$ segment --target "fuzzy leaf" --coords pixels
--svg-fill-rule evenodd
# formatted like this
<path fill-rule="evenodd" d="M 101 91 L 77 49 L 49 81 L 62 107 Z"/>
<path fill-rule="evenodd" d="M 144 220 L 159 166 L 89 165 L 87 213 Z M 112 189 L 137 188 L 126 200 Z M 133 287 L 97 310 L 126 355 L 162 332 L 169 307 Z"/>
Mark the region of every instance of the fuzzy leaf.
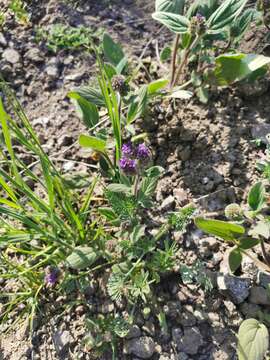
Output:
<path fill-rule="evenodd" d="M 98 259 L 98 255 L 97 254 L 91 247 L 81 246 L 76 248 L 75 248 L 71 255 L 68 256 L 66 260 L 68 266 L 72 268 L 77 270 L 81 270 L 89 267 L 94 264 L 94 262 Z"/>
<path fill-rule="evenodd" d="M 255 184 L 251 189 L 248 196 L 248 203 L 250 207 L 253 211 L 259 211 L 263 207 L 265 200 L 265 189 L 263 184 L 261 183 L 263 182 L 259 182 Z"/>
<path fill-rule="evenodd" d="M 97 90 L 89 86 L 84 86 L 68 93 L 68 96 L 71 98 L 77 95 L 74 94 L 76 94 L 87 100 L 92 103 L 98 106 L 105 106 L 105 102 L 103 96 L 100 91 Z"/>
<path fill-rule="evenodd" d="M 237 349 L 239 360 L 263 360 L 269 345 L 269 335 L 266 326 L 255 319 L 249 319 L 244 321 L 241 325 L 239 329 L 238 336 L 238 349 Z"/>
<path fill-rule="evenodd" d="M 182 14 L 185 4 L 185 0 L 156 0 L 155 6 L 156 12 L 167 12 L 177 14 Z"/>
<path fill-rule="evenodd" d="M 239 16 L 242 11 L 248 0 L 225 0 L 210 17 L 207 23 L 208 26 L 211 32 L 217 30 L 219 31 L 232 22 Z"/>
<path fill-rule="evenodd" d="M 143 115 L 144 112 L 146 108 L 148 97 L 148 87 L 145 85 L 140 88 L 140 89 L 137 95 L 133 101 L 131 103 L 128 109 L 127 119 L 127 123 L 130 124 L 138 118 Z"/>
<path fill-rule="evenodd" d="M 99 119 L 99 114 L 97 108 L 97 106 L 81 96 L 77 93 L 76 92 L 72 92 L 68 94 L 70 98 L 76 101 L 77 109 L 78 112 L 84 123 L 86 127 L 90 128 L 94 126 L 98 123 Z"/>
<path fill-rule="evenodd" d="M 152 16 L 154 19 L 158 21 L 164 25 L 173 32 L 176 33 L 184 33 L 188 31 L 189 21 L 185 16 L 175 14 L 166 12 L 155 12 Z"/>
<path fill-rule="evenodd" d="M 129 186 L 122 184 L 111 184 L 107 186 L 107 190 L 111 191 L 112 192 L 119 193 L 130 194 L 131 192 L 131 188 Z"/>
<path fill-rule="evenodd" d="M 153 95 L 159 92 L 159 90 L 160 90 L 167 86 L 168 82 L 168 80 L 166 79 L 160 79 L 150 83 L 148 86 L 148 95 Z"/>
<path fill-rule="evenodd" d="M 223 239 L 227 241 L 232 241 L 236 239 L 245 233 L 245 229 L 241 226 L 236 224 L 222 221 L 218 220 L 207 219 L 201 218 L 196 218 L 195 221 L 196 226 L 202 230 L 212 235 L 214 235 Z"/>

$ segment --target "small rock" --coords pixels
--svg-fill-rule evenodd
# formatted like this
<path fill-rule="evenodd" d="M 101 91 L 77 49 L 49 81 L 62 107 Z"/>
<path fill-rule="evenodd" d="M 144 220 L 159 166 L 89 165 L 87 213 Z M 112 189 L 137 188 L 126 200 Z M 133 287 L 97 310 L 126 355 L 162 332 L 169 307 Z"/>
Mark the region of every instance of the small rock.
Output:
<path fill-rule="evenodd" d="M 257 284 L 267 289 L 270 284 L 270 274 L 269 274 L 265 272 L 259 271 L 257 275 Z"/>
<path fill-rule="evenodd" d="M 246 303 L 241 304 L 240 309 L 243 314 L 245 317 L 246 318 L 257 318 L 259 311 L 261 310 L 259 305 L 255 304 L 253 304 L 245 302 Z"/>
<path fill-rule="evenodd" d="M 155 348 L 155 344 L 152 338 L 151 337 L 143 336 L 145 337 L 135 338 L 133 339 L 128 341 L 127 346 L 127 353 L 130 354 L 137 356 L 142 359 L 150 359 L 153 354 L 154 354 Z"/>
<path fill-rule="evenodd" d="M 270 305 L 270 300 L 268 296 L 267 291 L 265 288 L 258 286 L 256 286 L 251 288 L 249 300 L 250 302 L 251 303 L 259 305 Z"/>
<path fill-rule="evenodd" d="M 182 161 L 186 161 L 190 159 L 191 155 L 191 151 L 190 147 L 187 147 L 185 148 L 181 151 L 179 152 L 179 156 Z"/>
<path fill-rule="evenodd" d="M 167 210 L 172 210 L 174 208 L 175 204 L 175 200 L 173 196 L 171 195 L 167 197 L 162 203 L 160 207 L 160 210 L 166 211 Z"/>
<path fill-rule="evenodd" d="M 140 326 L 134 325 L 133 324 L 129 331 L 128 335 L 126 337 L 127 339 L 131 339 L 140 337 L 141 335 L 141 331 L 139 327 Z"/>
<path fill-rule="evenodd" d="M 243 302 L 249 295 L 250 284 L 250 280 L 248 279 L 241 278 L 230 275 L 221 275 L 217 277 L 217 285 L 219 290 L 223 295 L 228 296 L 230 297 L 232 301 L 236 304 L 239 304 Z"/>
<path fill-rule="evenodd" d="M 2 58 L 8 62 L 14 65 L 20 62 L 20 58 L 21 58 L 19 53 L 16 50 L 9 48 L 5 50 L 2 55 Z"/>
<path fill-rule="evenodd" d="M 66 76 L 65 79 L 69 81 L 80 81 L 84 76 L 84 72 L 75 72 L 77 73 L 73 73 Z"/>
<path fill-rule="evenodd" d="M 177 202 L 180 206 L 182 206 L 186 204 L 187 204 L 188 200 L 188 197 L 187 192 L 182 189 L 179 189 L 177 188 L 173 190 L 173 194 Z"/>
<path fill-rule="evenodd" d="M 35 47 L 31 48 L 25 53 L 24 57 L 29 60 L 35 63 L 39 63 L 43 62 L 43 58 L 42 58 L 40 50 L 37 48 L 33 48 Z"/>
<path fill-rule="evenodd" d="M 53 79 L 56 78 L 58 78 L 59 74 L 59 70 L 57 66 L 53 65 L 48 65 L 47 67 L 46 65 L 45 71 L 48 76 Z"/>
<path fill-rule="evenodd" d="M 193 327 L 189 328 L 185 328 L 184 331 L 184 335 L 181 339 L 177 344 L 177 346 L 178 350 L 190 355 L 195 355 L 198 353 L 199 347 L 203 345 L 203 339 L 198 328 L 196 327 Z"/>
<path fill-rule="evenodd" d="M 57 353 L 62 356 L 67 353 L 70 345 L 73 340 L 69 332 L 65 330 L 66 331 L 60 332 L 62 331 L 58 331 L 53 335 L 53 339 Z"/>
<path fill-rule="evenodd" d="M 265 124 L 261 123 L 263 124 L 256 124 L 251 130 L 251 134 L 253 138 L 254 139 L 258 139 L 262 141 L 263 143 L 267 145 L 268 143 L 267 138 L 266 138 L 269 133 L 270 135 L 270 124 Z"/>
<path fill-rule="evenodd" d="M 60 147 L 65 146 L 70 146 L 73 142 L 74 140 L 72 136 L 64 134 L 65 135 L 60 136 L 60 138 L 58 140 L 58 144 Z"/>

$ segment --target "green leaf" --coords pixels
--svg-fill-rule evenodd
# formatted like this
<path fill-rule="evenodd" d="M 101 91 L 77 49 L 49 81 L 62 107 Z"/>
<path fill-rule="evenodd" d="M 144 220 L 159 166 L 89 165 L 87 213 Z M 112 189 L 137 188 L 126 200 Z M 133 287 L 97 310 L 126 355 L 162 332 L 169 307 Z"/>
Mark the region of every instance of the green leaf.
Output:
<path fill-rule="evenodd" d="M 248 54 L 236 53 L 238 54 L 226 54 L 218 56 L 215 60 L 216 66 L 213 75 L 218 85 L 228 85 L 234 82 L 239 81 L 248 77 L 270 63 L 270 58 L 262 55 Z"/>
<path fill-rule="evenodd" d="M 153 166 L 146 170 L 146 172 L 147 176 L 152 177 L 159 177 L 164 172 L 164 168 L 163 168 L 160 166 Z"/>
<path fill-rule="evenodd" d="M 89 86 L 84 86 L 68 93 L 67 95 L 71 98 L 77 95 L 74 94 L 76 94 L 87 100 L 92 103 L 98 106 L 105 106 L 105 102 L 102 94 L 97 90 Z"/>
<path fill-rule="evenodd" d="M 236 19 L 231 25 L 230 30 L 230 35 L 233 39 L 234 42 L 239 42 L 246 31 L 249 27 L 254 18 L 256 13 L 255 9 L 250 8 L 245 10 L 243 14 Z"/>
<path fill-rule="evenodd" d="M 94 126 L 98 123 L 99 119 L 99 114 L 96 105 L 90 102 L 78 94 L 79 93 L 72 92 L 70 94 L 69 92 L 69 97 L 74 100 L 75 100 L 77 106 L 77 110 L 84 123 L 86 127 L 90 128 Z"/>
<path fill-rule="evenodd" d="M 184 16 L 171 13 L 163 12 L 155 12 L 152 16 L 154 19 L 158 21 L 164 25 L 173 32 L 176 33 L 184 33 L 188 31 L 189 24 L 189 20 L 185 17 Z"/>
<path fill-rule="evenodd" d="M 92 136 L 85 135 L 81 134 L 79 138 L 79 144 L 83 147 L 90 148 L 95 151 L 103 153 L 107 152 L 106 151 L 106 141 L 103 140 Z"/>
<path fill-rule="evenodd" d="M 204 104 L 206 104 L 208 102 L 209 98 L 209 92 L 207 88 L 203 86 L 199 86 L 196 90 L 196 94 L 200 101 Z"/>
<path fill-rule="evenodd" d="M 115 193 L 119 193 L 130 194 L 131 192 L 131 188 L 129 186 L 122 184 L 111 184 L 107 186 L 107 190 Z"/>
<path fill-rule="evenodd" d="M 159 91 L 160 90 L 167 86 L 167 85 L 169 81 L 166 79 L 160 79 L 150 83 L 148 86 L 148 95 L 153 95 L 158 93 Z"/>
<path fill-rule="evenodd" d="M 184 9 L 185 4 L 185 0 L 156 0 L 155 7 L 156 12 L 165 12 L 177 14 L 182 14 Z"/>
<path fill-rule="evenodd" d="M 140 89 L 137 96 L 135 98 L 131 103 L 128 109 L 127 119 L 127 123 L 130 124 L 136 120 L 138 118 L 143 115 L 144 112 L 146 108 L 148 99 L 148 87 L 145 85 L 140 88 Z"/>
<path fill-rule="evenodd" d="M 239 16 L 242 11 L 248 0 L 225 0 L 210 17 L 207 22 L 208 27 L 212 33 L 217 32 L 233 22 Z"/>
<path fill-rule="evenodd" d="M 246 250 L 252 248 L 260 243 L 260 241 L 261 240 L 250 237 L 244 237 L 240 239 L 239 248 Z"/>
<path fill-rule="evenodd" d="M 257 182 L 250 190 L 248 196 L 248 203 L 250 208 L 254 211 L 260 211 L 263 206 L 265 202 L 265 189 L 263 184 L 261 183 L 263 182 Z"/>
<path fill-rule="evenodd" d="M 196 226 L 202 230 L 210 234 L 221 238 L 227 241 L 233 241 L 245 233 L 245 229 L 241 226 L 236 224 L 222 221 L 218 220 L 207 219 L 201 218 L 196 218 L 195 221 Z"/>
<path fill-rule="evenodd" d="M 102 216 L 106 217 L 107 220 L 111 221 L 117 219 L 117 216 L 114 211 L 110 208 L 101 207 L 97 209 Z"/>
<path fill-rule="evenodd" d="M 268 349 L 269 343 L 269 334 L 266 326 L 255 319 L 249 319 L 244 321 L 241 325 L 239 329 L 238 336 L 238 346 L 237 351 L 239 360 L 263 360 Z"/>
<path fill-rule="evenodd" d="M 193 1 L 187 12 L 187 17 L 190 18 L 194 16 L 199 13 L 199 14 L 203 15 L 207 20 L 213 12 L 217 9 L 218 5 L 218 0 L 196 0 L 194 1 Z"/>
<path fill-rule="evenodd" d="M 116 66 L 120 63 L 125 56 L 123 51 L 120 45 L 115 42 L 114 41 L 109 34 L 105 33 L 103 37 L 103 48 L 106 59 L 113 65 Z"/>
<path fill-rule="evenodd" d="M 240 266 L 243 258 L 241 252 L 238 248 L 236 248 L 231 251 L 229 255 L 229 266 L 232 273 L 234 273 Z"/>
<path fill-rule="evenodd" d="M 160 58 L 161 62 L 165 62 L 169 60 L 171 56 L 172 52 L 171 47 L 167 46 L 163 48 L 160 54 Z"/>
<path fill-rule="evenodd" d="M 80 246 L 76 248 L 75 248 L 73 252 L 67 257 L 66 261 L 69 267 L 70 267 L 77 270 L 81 270 L 89 267 L 95 263 L 99 256 L 97 254 L 91 247 L 84 246 Z"/>
<path fill-rule="evenodd" d="M 113 76 L 117 75 L 117 71 L 115 67 L 109 63 L 104 63 L 106 64 L 102 64 L 104 65 L 104 69 L 106 74 L 109 80 L 110 78 L 110 81 L 113 77 Z"/>

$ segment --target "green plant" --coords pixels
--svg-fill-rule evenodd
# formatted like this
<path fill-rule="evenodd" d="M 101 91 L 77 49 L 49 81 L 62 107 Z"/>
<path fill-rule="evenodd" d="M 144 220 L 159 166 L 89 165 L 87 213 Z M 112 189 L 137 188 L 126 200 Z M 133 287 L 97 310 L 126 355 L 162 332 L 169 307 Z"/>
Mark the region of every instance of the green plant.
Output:
<path fill-rule="evenodd" d="M 104 30 L 100 28 L 99 30 L 95 32 L 91 29 L 87 28 L 84 26 L 74 27 L 66 25 L 61 24 L 57 24 L 52 26 L 48 31 L 42 28 L 38 28 L 36 34 L 36 38 L 38 42 L 44 40 L 48 49 L 55 53 L 62 49 L 76 49 L 84 47 L 91 47 L 93 42 L 101 36 Z"/>
<path fill-rule="evenodd" d="M 11 10 L 15 17 L 17 21 L 23 24 L 27 24 L 29 22 L 30 18 L 30 16 L 26 8 L 26 4 L 25 1 L 21 0 L 11 0 L 9 5 L 9 9 Z"/>
<path fill-rule="evenodd" d="M 84 269 L 92 266 L 101 256 L 98 250 L 97 243 L 103 235 L 102 228 L 94 222 L 89 221 L 89 213 L 96 179 L 83 197 L 79 197 L 60 174 L 40 145 L 37 137 L 20 105 L 6 84 L 2 80 L 0 89 L 6 96 L 7 105 L 13 109 L 15 120 L 5 112 L 1 98 L 0 103 L 1 139 L 0 198 L 0 221 L 1 227 L 0 246 L 1 250 L 0 271 L 0 276 L 6 283 L 2 288 L 0 296 L 3 301 L 3 309 L 0 320 L 5 321 L 11 313 L 17 313 L 19 321 L 21 316 L 28 315 L 31 323 L 42 299 L 46 299 L 48 289 L 60 291 L 65 279 L 69 274 L 69 269 Z M 32 164 L 28 165 L 23 161 L 22 153 L 29 154 L 33 160 Z M 39 166 L 40 177 L 32 169 L 33 164 Z M 20 146 L 20 152 L 15 150 L 15 143 Z M 14 286 L 9 287 L 9 281 L 13 281 Z"/>
<path fill-rule="evenodd" d="M 167 61 L 171 57 L 170 89 L 174 98 L 187 98 L 193 94 L 182 90 L 192 85 L 195 92 L 202 102 L 207 102 L 209 89 L 219 86 L 227 86 L 237 82 L 245 80 L 252 81 L 266 72 L 270 59 L 261 55 L 237 53 L 237 46 L 253 20 L 262 20 L 262 14 L 251 8 L 246 8 L 247 0 L 227 0 L 220 3 L 216 0 L 195 1 L 186 9 L 186 0 L 156 0 L 156 11 L 153 15 L 154 18 L 176 34 L 172 51 L 168 46 L 161 53 L 161 61 Z M 227 43 L 225 48 L 220 48 L 219 42 Z M 189 72 L 191 76 L 187 78 Z"/>
<path fill-rule="evenodd" d="M 225 214 L 228 219 L 234 220 L 234 222 L 229 222 L 218 220 L 207 219 L 199 217 L 195 219 L 195 225 L 204 231 L 222 239 L 233 246 L 233 247 L 229 255 L 229 265 L 232 272 L 235 272 L 240 266 L 244 255 L 247 256 L 253 260 L 257 266 L 267 271 L 270 271 L 270 257 L 266 250 L 265 243 L 269 238 L 270 232 L 270 224 L 269 217 L 266 212 L 267 208 L 267 198 L 268 198 L 265 187 L 262 182 L 257 182 L 250 190 L 248 197 L 248 206 L 244 208 L 241 207 L 237 204 L 230 204 L 225 210 Z M 261 248 L 261 255 L 263 261 L 259 260 L 250 250 L 259 245 Z"/>

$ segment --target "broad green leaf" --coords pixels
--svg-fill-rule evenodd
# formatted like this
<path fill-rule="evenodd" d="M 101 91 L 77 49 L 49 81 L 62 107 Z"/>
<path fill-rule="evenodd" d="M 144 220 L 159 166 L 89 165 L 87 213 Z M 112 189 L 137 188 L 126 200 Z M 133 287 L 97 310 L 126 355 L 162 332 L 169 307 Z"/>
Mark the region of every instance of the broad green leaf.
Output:
<path fill-rule="evenodd" d="M 203 15 L 207 20 L 213 12 L 217 9 L 218 5 L 218 0 L 196 0 L 194 1 L 193 1 L 187 12 L 187 17 L 190 18 L 194 16 L 199 13 L 199 14 Z"/>
<path fill-rule="evenodd" d="M 133 229 L 132 233 L 130 235 L 130 240 L 134 243 L 135 243 L 141 239 L 145 234 L 145 230 L 146 226 L 144 225 L 136 225 Z"/>
<path fill-rule="evenodd" d="M 115 67 L 112 64 L 108 63 L 104 63 L 106 64 L 102 64 L 104 65 L 104 69 L 109 80 L 110 78 L 110 81 L 113 77 L 113 76 L 117 75 L 117 71 Z"/>
<path fill-rule="evenodd" d="M 122 60 L 125 56 L 121 46 L 114 41 L 109 34 L 105 33 L 103 37 L 103 48 L 105 56 L 105 57 L 112 65 L 117 66 Z"/>
<path fill-rule="evenodd" d="M 131 192 L 131 188 L 129 186 L 122 184 L 111 184 L 107 186 L 107 190 L 111 191 L 112 192 L 119 193 L 130 194 Z"/>
<path fill-rule="evenodd" d="M 155 7 L 156 12 L 165 12 L 177 14 L 182 14 L 184 9 L 185 4 L 185 0 L 156 0 Z"/>
<path fill-rule="evenodd" d="M 85 269 L 89 267 L 95 263 L 99 256 L 97 254 L 91 247 L 84 246 L 80 246 L 80 247 L 75 248 L 73 252 L 67 257 L 66 261 L 67 265 L 73 269 L 80 270 Z"/>
<path fill-rule="evenodd" d="M 179 15 L 171 13 L 163 12 L 155 12 L 152 16 L 154 19 L 158 21 L 164 25 L 173 32 L 176 33 L 180 33 L 178 34 L 184 33 L 188 31 L 189 21 L 185 16 Z"/>
<path fill-rule="evenodd" d="M 84 135 L 80 135 L 79 140 L 79 144 L 83 147 L 90 148 L 95 151 L 103 153 L 107 152 L 106 151 L 106 141 L 103 140 L 92 136 Z"/>
<path fill-rule="evenodd" d="M 147 176 L 152 177 L 158 177 L 164 172 L 164 168 L 163 168 L 160 166 L 153 166 L 146 170 L 146 172 Z"/>
<path fill-rule="evenodd" d="M 268 349 L 269 343 L 269 334 L 266 326 L 255 319 L 249 319 L 244 321 L 241 325 L 239 329 L 238 336 L 238 346 L 237 351 L 239 360 L 263 360 Z"/>
<path fill-rule="evenodd" d="M 153 95 L 158 93 L 159 91 L 160 90 L 167 86 L 167 85 L 169 81 L 166 79 L 160 79 L 150 83 L 148 86 L 148 95 Z"/>
<path fill-rule="evenodd" d="M 161 62 L 165 62 L 169 60 L 171 56 L 172 52 L 171 47 L 167 46 L 163 48 L 160 54 L 160 58 Z"/>
<path fill-rule="evenodd" d="M 90 128 L 94 126 L 98 123 L 99 119 L 99 114 L 96 105 L 90 102 L 78 94 L 78 93 L 73 92 L 69 94 L 69 97 L 74 100 L 75 100 L 77 108 L 77 110 L 84 123 L 86 127 Z"/>
<path fill-rule="evenodd" d="M 233 83 L 244 79 L 250 76 L 257 71 L 270 63 L 270 58 L 262 55 L 248 54 L 239 53 L 235 54 L 226 54 L 218 56 L 215 61 L 216 63 L 216 67 L 213 74 L 215 80 L 218 85 L 228 85 Z"/>
<path fill-rule="evenodd" d="M 237 247 L 236 249 L 234 249 L 230 252 L 228 262 L 229 260 L 229 266 L 232 273 L 234 273 L 240 266 L 243 258 L 241 252 Z"/>
<path fill-rule="evenodd" d="M 240 239 L 239 248 L 242 249 L 246 250 L 252 248 L 260 243 L 260 241 L 261 240 L 250 237 L 244 237 Z"/>
<path fill-rule="evenodd" d="M 138 93 L 136 97 L 134 98 L 129 106 L 128 110 L 127 119 L 127 123 L 130 124 L 136 120 L 138 118 L 143 115 L 144 111 L 145 111 L 148 99 L 148 87 L 145 85 L 140 88 Z"/>
<path fill-rule="evenodd" d="M 248 0 L 226 0 L 222 2 L 222 3 L 210 17 L 207 22 L 208 27 L 211 33 L 212 32 L 218 31 L 222 29 L 226 26 L 230 24 L 239 16 L 242 11 Z"/>
<path fill-rule="evenodd" d="M 107 220 L 111 221 L 117 219 L 117 216 L 114 211 L 110 208 L 101 207 L 99 208 L 98 209 L 99 213 L 105 217 L 107 218 Z"/>
<path fill-rule="evenodd" d="M 263 206 L 265 202 L 265 189 L 263 184 L 261 183 L 263 182 L 257 182 L 250 190 L 248 196 L 248 203 L 251 210 L 256 211 L 260 211 Z"/>
<path fill-rule="evenodd" d="M 74 94 L 77 94 L 83 98 L 84 98 L 90 102 L 98 106 L 105 106 L 105 103 L 104 98 L 100 91 L 97 90 L 89 86 L 84 86 L 68 93 L 68 96 L 71 98 L 75 96 Z"/>
<path fill-rule="evenodd" d="M 241 226 L 236 224 L 222 221 L 218 220 L 207 219 L 201 218 L 196 218 L 195 221 L 196 226 L 202 230 L 212 235 L 214 235 L 223 239 L 227 241 L 233 241 L 245 233 L 245 229 Z"/>

